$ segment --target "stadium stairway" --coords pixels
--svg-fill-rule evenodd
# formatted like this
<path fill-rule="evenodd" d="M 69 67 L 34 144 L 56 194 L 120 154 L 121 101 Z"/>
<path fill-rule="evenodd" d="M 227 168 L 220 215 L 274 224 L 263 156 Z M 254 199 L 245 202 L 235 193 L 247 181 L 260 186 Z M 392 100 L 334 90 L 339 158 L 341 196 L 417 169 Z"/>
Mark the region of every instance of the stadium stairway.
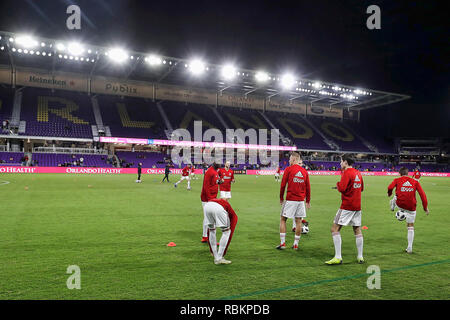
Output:
<path fill-rule="evenodd" d="M 22 88 L 15 90 L 13 108 L 11 118 L 11 125 L 19 127 L 20 123 L 20 118 L 22 102 Z"/>
<path fill-rule="evenodd" d="M 280 130 L 279 132 L 280 140 L 282 141 L 284 145 L 289 145 L 291 141 L 288 137 L 286 137 Z M 277 129 L 272 122 L 264 113 L 265 112 L 258 111 L 259 113 L 264 119 L 271 127 L 273 129 Z"/>
<path fill-rule="evenodd" d="M 173 127 L 168 118 L 160 102 L 157 102 L 156 104 L 157 108 L 159 111 L 161 116 L 164 121 L 166 127 L 169 132 L 170 130 L 170 134 L 171 136 L 172 131 L 173 133 Z M 167 138 L 170 139 L 170 136 Z M 167 131 L 166 134 L 167 136 Z"/>
<path fill-rule="evenodd" d="M 319 130 L 318 129 L 307 117 L 304 117 L 304 119 L 313 129 L 317 133 L 321 136 L 324 142 L 333 150 L 339 151 L 340 150 L 339 146 L 335 142 L 330 140 Z"/>
<path fill-rule="evenodd" d="M 354 130 L 343 121 L 341 121 L 342 126 L 348 130 L 354 135 L 361 140 L 361 141 L 367 148 L 373 152 L 377 153 L 379 152 L 377 147 L 376 146 L 372 144 L 355 130 Z"/>

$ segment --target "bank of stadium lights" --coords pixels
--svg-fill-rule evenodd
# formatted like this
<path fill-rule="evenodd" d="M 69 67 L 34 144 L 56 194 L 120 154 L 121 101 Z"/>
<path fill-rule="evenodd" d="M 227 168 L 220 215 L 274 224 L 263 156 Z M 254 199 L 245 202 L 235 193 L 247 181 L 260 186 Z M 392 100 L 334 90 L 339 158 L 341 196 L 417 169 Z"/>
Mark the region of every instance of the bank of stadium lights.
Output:
<path fill-rule="evenodd" d="M 262 71 L 258 71 L 255 75 L 255 79 L 259 82 L 267 82 L 270 78 L 268 74 L 266 72 Z"/>
<path fill-rule="evenodd" d="M 144 59 L 149 65 L 154 66 L 160 65 L 163 64 L 163 59 L 160 57 L 156 55 L 149 55 Z"/>
<path fill-rule="evenodd" d="M 109 57 L 110 60 L 116 63 L 120 63 L 118 64 L 125 62 L 129 57 L 128 53 L 124 50 L 120 48 L 113 48 L 106 52 L 105 55 Z"/>
<path fill-rule="evenodd" d="M 286 74 L 281 77 L 280 81 L 282 88 L 287 90 L 292 88 L 295 84 L 296 82 L 295 77 L 291 74 Z"/>
<path fill-rule="evenodd" d="M 238 75 L 237 70 L 233 65 L 229 64 L 225 65 L 224 65 L 221 70 L 221 77 L 226 80 L 232 80 Z"/>
<path fill-rule="evenodd" d="M 26 35 L 16 37 L 13 41 L 11 41 L 12 38 L 10 38 L 11 43 L 12 42 L 15 42 L 16 45 L 20 46 L 25 49 L 34 48 L 37 46 L 38 46 L 38 41 L 33 38 L 32 36 Z"/>
<path fill-rule="evenodd" d="M 195 59 L 190 62 L 190 63 L 186 65 L 190 72 L 194 75 L 199 75 L 203 73 L 207 70 L 207 68 L 204 62 L 198 59 Z"/>

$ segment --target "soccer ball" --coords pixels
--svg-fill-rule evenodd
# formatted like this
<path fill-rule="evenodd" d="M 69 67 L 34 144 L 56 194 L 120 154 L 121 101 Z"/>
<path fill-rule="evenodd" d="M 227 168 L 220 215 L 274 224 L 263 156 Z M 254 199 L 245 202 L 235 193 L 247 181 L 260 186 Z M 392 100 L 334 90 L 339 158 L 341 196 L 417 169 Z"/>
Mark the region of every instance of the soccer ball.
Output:
<path fill-rule="evenodd" d="M 306 234 L 309 233 L 309 227 L 304 225 L 302 227 L 302 231 L 301 232 L 302 234 Z"/>
<path fill-rule="evenodd" d="M 400 210 L 396 212 L 395 217 L 398 219 L 396 220 L 403 221 L 406 219 L 406 213 Z"/>

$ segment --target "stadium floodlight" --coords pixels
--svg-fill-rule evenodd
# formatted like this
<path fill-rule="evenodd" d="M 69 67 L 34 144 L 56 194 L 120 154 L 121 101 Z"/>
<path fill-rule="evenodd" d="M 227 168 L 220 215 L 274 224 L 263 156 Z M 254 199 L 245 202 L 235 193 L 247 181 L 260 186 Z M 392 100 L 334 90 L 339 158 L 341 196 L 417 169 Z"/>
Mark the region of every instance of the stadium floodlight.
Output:
<path fill-rule="evenodd" d="M 262 71 L 258 71 L 255 75 L 256 80 L 259 82 L 265 82 L 269 80 L 270 78 L 268 74 L 266 72 Z"/>
<path fill-rule="evenodd" d="M 222 66 L 221 74 L 222 76 L 225 80 L 231 80 L 236 77 L 237 74 L 236 69 L 233 65 L 229 64 Z"/>
<path fill-rule="evenodd" d="M 15 39 L 16 44 L 17 44 L 25 48 L 33 48 L 37 46 L 38 44 L 38 42 L 32 37 L 28 35 L 22 35 L 24 36 L 20 36 Z"/>
<path fill-rule="evenodd" d="M 315 82 L 312 86 L 315 88 L 320 88 L 323 86 L 319 83 L 321 82 Z"/>
<path fill-rule="evenodd" d="M 188 66 L 191 73 L 195 75 L 199 75 L 203 73 L 206 70 L 205 63 L 198 59 L 195 59 L 190 62 Z"/>
<path fill-rule="evenodd" d="M 83 46 L 80 43 L 76 42 L 72 42 L 70 43 L 69 43 L 67 48 L 69 53 L 75 56 L 77 56 L 82 55 L 85 50 Z"/>
<path fill-rule="evenodd" d="M 66 48 L 64 44 L 60 43 L 59 43 L 56 45 L 56 49 L 59 51 L 65 51 Z"/>
<path fill-rule="evenodd" d="M 107 55 L 113 62 L 118 63 L 122 63 L 126 60 L 128 59 L 128 55 L 126 51 L 120 48 L 112 48 L 114 49 L 110 49 L 107 53 Z"/>
<path fill-rule="evenodd" d="M 162 64 L 162 58 L 156 55 L 150 55 L 146 57 L 145 60 L 149 65 L 154 66 Z"/>
<path fill-rule="evenodd" d="M 280 81 L 281 81 L 281 85 L 284 89 L 288 89 L 292 88 L 295 83 L 295 79 L 293 75 L 291 74 L 287 74 L 283 75 Z"/>

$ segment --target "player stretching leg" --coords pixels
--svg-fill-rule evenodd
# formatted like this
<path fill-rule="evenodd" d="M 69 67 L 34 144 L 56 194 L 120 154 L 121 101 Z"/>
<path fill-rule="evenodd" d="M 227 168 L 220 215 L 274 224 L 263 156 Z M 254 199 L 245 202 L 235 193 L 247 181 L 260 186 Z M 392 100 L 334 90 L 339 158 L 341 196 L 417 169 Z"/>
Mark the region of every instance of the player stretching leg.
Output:
<path fill-rule="evenodd" d="M 395 179 L 388 187 L 388 196 L 391 197 L 394 187 L 396 190 L 396 194 L 391 201 L 391 210 L 394 211 L 396 205 L 402 213 L 403 211 L 406 215 L 407 229 L 407 237 L 408 245 L 405 251 L 412 254 L 412 250 L 414 238 L 414 225 L 416 214 L 416 198 L 415 196 L 416 190 L 419 194 L 422 202 L 423 208 L 427 215 L 429 215 L 427 197 L 418 180 L 408 177 L 408 168 L 402 167 L 399 171 L 401 177 Z"/>
<path fill-rule="evenodd" d="M 238 219 L 236 214 L 226 199 L 213 199 L 205 204 L 204 209 L 208 230 L 209 244 L 210 250 L 214 257 L 214 262 L 216 265 L 223 264 L 229 264 L 232 262 L 224 258 L 227 251 L 227 249 L 231 241 Z M 219 243 L 219 247 L 217 251 L 216 227 L 222 228 L 222 235 Z"/>
<path fill-rule="evenodd" d="M 357 263 L 364 263 L 363 252 L 363 236 L 361 230 L 361 193 L 364 189 L 364 183 L 360 172 L 352 167 L 354 161 L 351 157 L 344 155 L 341 160 L 341 168 L 344 170 L 340 180 L 337 184 L 337 189 L 341 194 L 342 204 L 335 217 L 331 230 L 333 240 L 335 249 L 335 255 L 333 259 L 325 262 L 327 265 L 342 264 L 341 245 L 342 242 L 340 232 L 342 226 L 352 226 L 354 231 L 356 241 L 357 253 Z"/>
<path fill-rule="evenodd" d="M 218 185 L 221 184 L 221 180 L 218 175 L 217 171 L 220 167 L 220 164 L 215 163 L 207 169 L 204 175 L 202 188 L 201 195 L 201 199 L 203 210 L 204 215 L 203 224 L 203 231 L 202 238 L 201 242 L 205 243 L 208 242 L 208 226 L 206 217 L 204 209 L 207 202 L 213 199 L 217 198 L 218 189 Z"/>
<path fill-rule="evenodd" d="M 275 248 L 281 250 L 286 248 L 285 240 L 286 236 L 286 220 L 289 218 L 295 219 L 296 223 L 296 228 L 294 240 L 293 249 L 298 251 L 298 246 L 301 235 L 302 225 L 302 218 L 306 217 L 306 209 L 310 209 L 310 187 L 309 176 L 306 170 L 300 166 L 301 160 L 300 155 L 294 151 L 290 157 L 289 162 L 290 166 L 285 169 L 280 188 L 280 204 L 282 205 L 280 221 L 280 244 Z M 287 183 L 287 190 L 286 201 L 283 201 L 286 185 Z M 306 208 L 305 205 L 305 199 L 306 201 Z"/>
<path fill-rule="evenodd" d="M 184 181 L 182 180 L 187 180 L 187 190 L 189 190 L 191 189 L 190 184 L 190 165 L 188 165 L 182 169 L 182 175 L 180 180 L 174 184 L 175 189 L 176 188 L 180 182 Z"/>

